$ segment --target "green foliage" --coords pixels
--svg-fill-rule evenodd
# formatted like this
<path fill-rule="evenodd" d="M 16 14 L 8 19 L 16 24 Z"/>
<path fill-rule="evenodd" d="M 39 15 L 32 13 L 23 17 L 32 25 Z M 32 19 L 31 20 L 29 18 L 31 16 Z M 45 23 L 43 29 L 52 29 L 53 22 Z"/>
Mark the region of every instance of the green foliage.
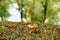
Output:
<path fill-rule="evenodd" d="M 2 19 L 3 22 L 5 20 L 3 19 L 10 16 L 10 15 L 8 11 L 10 1 L 8 0 L 9 1 L 3 0 L 1 0 L 0 3 L 0 16 Z"/>
<path fill-rule="evenodd" d="M 48 0 L 23 0 L 23 6 L 21 6 L 22 4 L 21 4 L 21 0 L 15 0 L 15 1 L 18 4 L 19 8 L 18 8 L 20 12 L 21 8 L 24 8 L 24 10 L 23 10 L 23 17 L 26 18 L 27 20 L 30 20 L 31 22 L 37 22 L 38 23 L 38 22 L 41 22 L 41 23 L 45 22 L 46 19 L 49 18 L 49 20 L 48 20 L 48 24 L 53 24 L 54 25 L 54 23 L 56 22 L 56 19 L 59 19 L 57 15 L 58 14 L 59 6 L 58 9 L 53 7 L 54 4 L 58 4 L 59 0 L 49 0 L 49 1 Z M 50 21 L 50 20 L 52 20 Z M 57 21 L 58 21 L 58 20 Z"/>

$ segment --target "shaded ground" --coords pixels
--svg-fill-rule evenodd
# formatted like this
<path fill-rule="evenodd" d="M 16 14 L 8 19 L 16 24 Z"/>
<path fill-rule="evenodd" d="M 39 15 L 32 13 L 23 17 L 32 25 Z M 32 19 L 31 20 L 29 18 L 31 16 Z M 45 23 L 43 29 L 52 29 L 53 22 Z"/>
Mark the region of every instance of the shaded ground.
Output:
<path fill-rule="evenodd" d="M 9 40 L 60 40 L 60 26 L 54 26 L 42 25 L 38 24 L 40 25 L 37 24 L 38 27 L 36 28 L 29 28 L 27 25 L 32 23 L 19 23 L 13 22 L 15 23 L 7 22 L 0 22 L 0 39 Z M 33 24 L 34 24 L 34 23 L 33 22 Z"/>

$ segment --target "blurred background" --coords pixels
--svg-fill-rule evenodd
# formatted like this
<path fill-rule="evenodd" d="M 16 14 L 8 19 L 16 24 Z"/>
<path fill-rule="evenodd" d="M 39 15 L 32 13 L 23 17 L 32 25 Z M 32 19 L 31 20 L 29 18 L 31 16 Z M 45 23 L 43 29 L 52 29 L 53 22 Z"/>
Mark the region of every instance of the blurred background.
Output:
<path fill-rule="evenodd" d="M 9 22 L 7 21 L 12 22 L 32 22 L 44 24 L 56 25 L 60 25 L 60 0 L 0 0 L 0 21 L 3 22 L 1 21 L 6 21 Z"/>

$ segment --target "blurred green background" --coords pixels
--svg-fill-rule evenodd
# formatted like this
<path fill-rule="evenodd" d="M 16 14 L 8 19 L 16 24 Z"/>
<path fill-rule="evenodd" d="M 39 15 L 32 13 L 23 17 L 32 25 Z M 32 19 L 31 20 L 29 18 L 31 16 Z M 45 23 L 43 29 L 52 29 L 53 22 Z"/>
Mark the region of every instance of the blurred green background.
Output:
<path fill-rule="evenodd" d="M 0 17 L 1 21 L 5 21 L 16 22 L 32 22 L 44 24 L 56 25 L 60 25 L 60 0 L 0 0 Z"/>

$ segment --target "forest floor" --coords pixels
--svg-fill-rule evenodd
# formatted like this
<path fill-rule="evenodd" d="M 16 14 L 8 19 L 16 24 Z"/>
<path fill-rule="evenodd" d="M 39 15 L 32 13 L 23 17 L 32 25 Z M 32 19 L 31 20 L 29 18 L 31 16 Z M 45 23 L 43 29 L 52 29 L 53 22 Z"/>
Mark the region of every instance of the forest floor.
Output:
<path fill-rule="evenodd" d="M 0 22 L 0 40 L 60 40 L 60 26 L 54 26 L 42 25 L 34 23 L 25 23 L 11 22 Z"/>

